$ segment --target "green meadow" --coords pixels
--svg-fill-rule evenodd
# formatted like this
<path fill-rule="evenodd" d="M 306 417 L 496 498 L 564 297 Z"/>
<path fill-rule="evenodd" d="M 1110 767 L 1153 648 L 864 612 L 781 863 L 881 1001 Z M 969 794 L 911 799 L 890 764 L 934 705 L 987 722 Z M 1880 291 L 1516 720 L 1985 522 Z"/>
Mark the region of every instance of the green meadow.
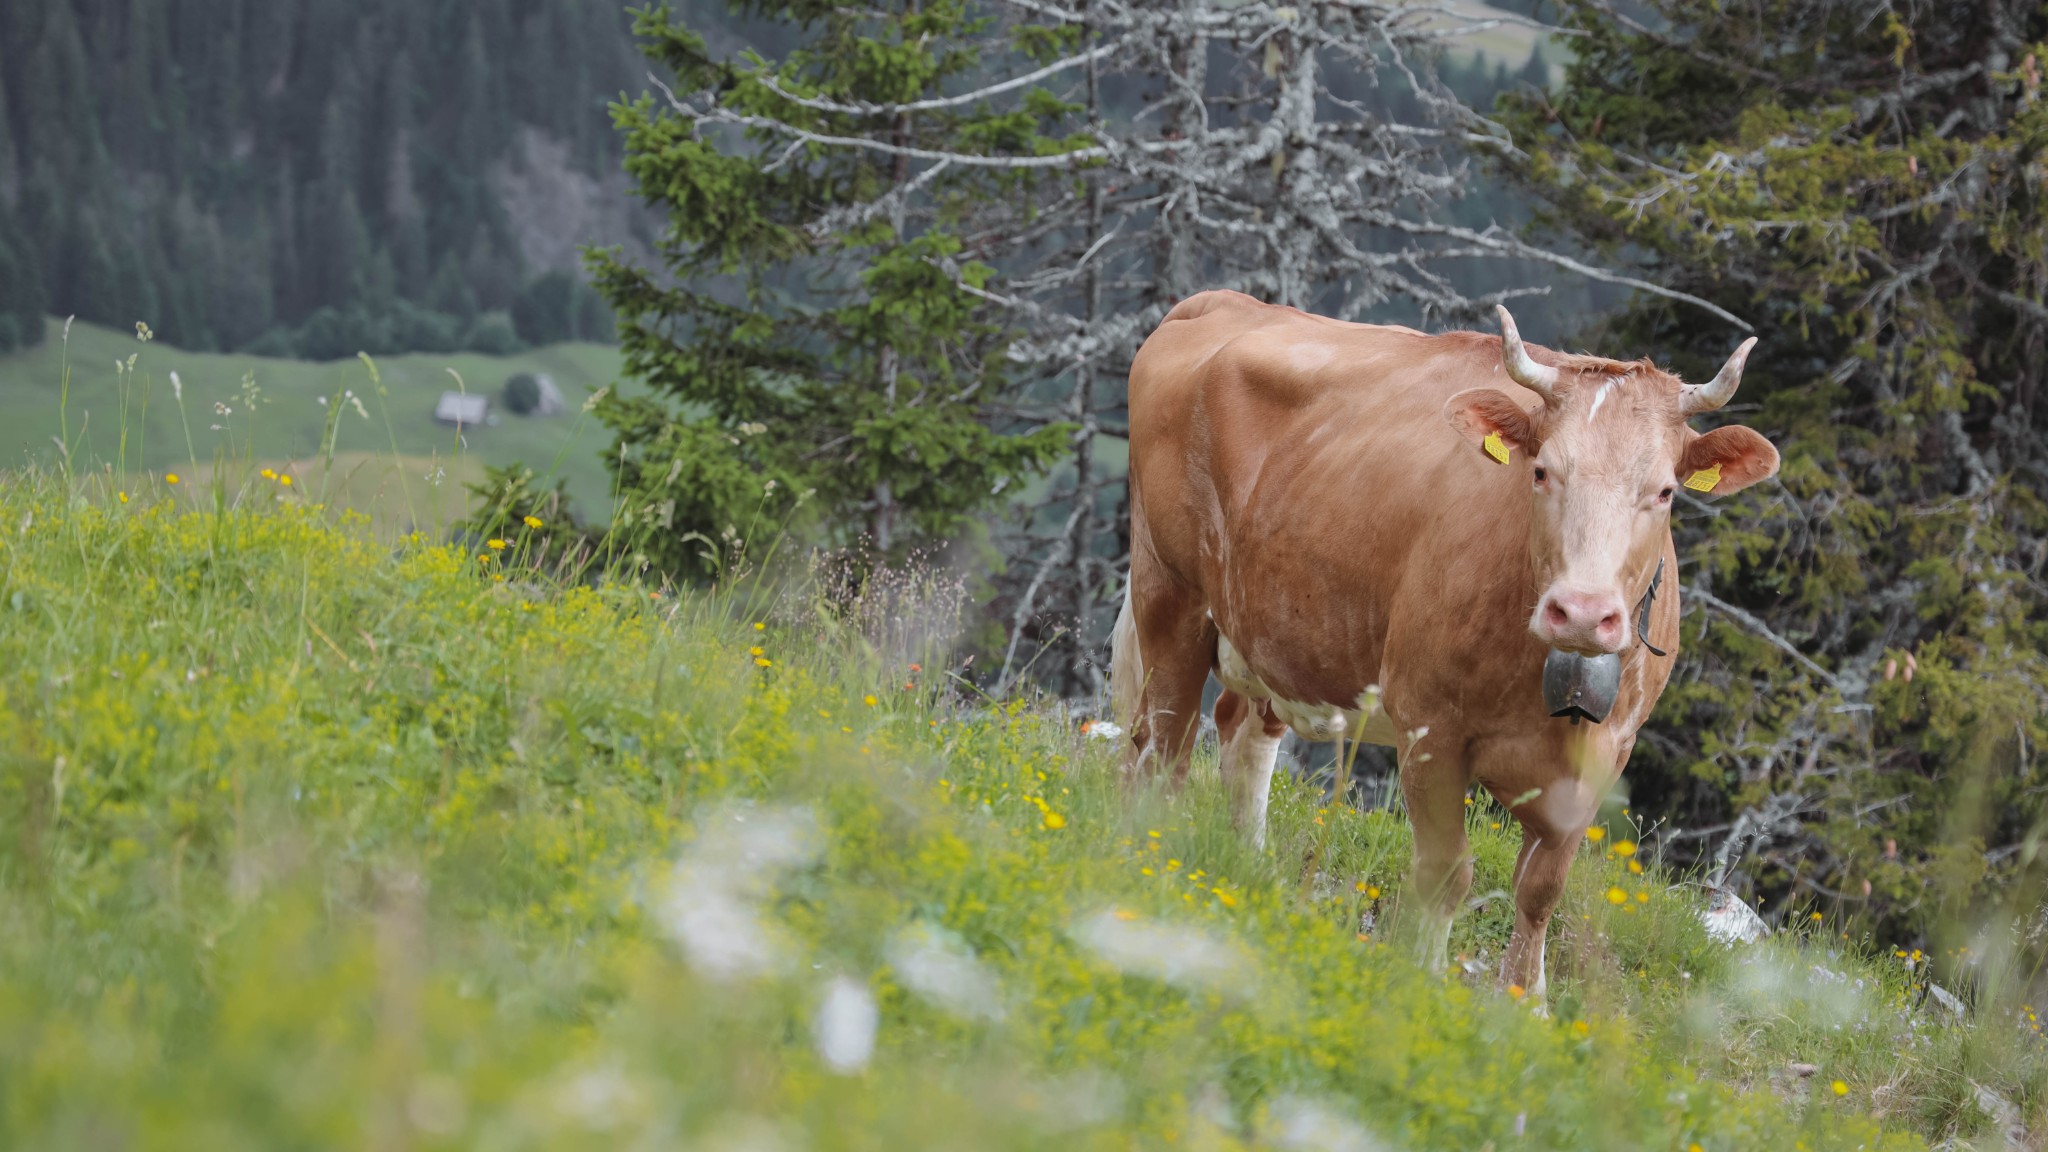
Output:
<path fill-rule="evenodd" d="M 1697 889 L 1639 856 L 1629 814 L 1613 808 L 1579 861 L 1553 939 L 1549 1014 L 1493 986 L 1515 845 L 1484 801 L 1470 808 L 1479 877 L 1445 977 L 1416 969 L 1400 934 L 1406 823 L 1284 778 L 1276 784 L 1270 850 L 1252 852 L 1231 831 L 1210 751 L 1180 793 L 1119 786 L 1114 747 L 1050 704 L 979 697 L 945 667 L 960 597 L 942 573 L 903 573 L 834 595 L 796 571 L 678 595 L 606 580 L 564 584 L 536 565 L 552 527 L 543 522 L 478 553 L 386 534 L 261 476 L 179 484 L 28 468 L 0 477 L 0 1143 L 15 1148 L 805 1148 L 1877 1149 L 1959 1139 L 1997 1148 L 2015 1117 L 2040 1117 L 2044 1049 L 2031 1007 L 1987 993 L 1961 1023 L 1920 1005 L 1919 960 L 1820 923 L 1736 948 L 1707 939 Z"/>
<path fill-rule="evenodd" d="M 600 518 L 610 505 L 609 480 L 601 459 L 610 436 L 579 408 L 594 391 L 615 384 L 621 367 L 617 349 L 593 344 L 556 345 L 502 358 L 471 353 L 415 354 L 376 360 L 382 396 L 360 360 L 313 363 L 237 354 L 196 353 L 138 339 L 136 334 L 85 324 L 53 320 L 41 345 L 0 356 L 0 469 L 47 457 L 68 429 L 73 459 L 157 474 L 211 469 L 218 457 L 246 466 L 241 471 L 302 469 L 320 457 L 326 407 L 337 395 L 346 407 L 335 445 L 340 452 L 373 452 L 384 459 L 377 483 L 354 477 L 350 490 L 380 522 L 403 527 L 407 495 L 418 508 L 421 527 L 437 526 L 425 509 L 439 505 L 453 521 L 464 481 L 481 478 L 483 467 L 521 463 L 567 480 L 577 510 Z M 505 380 L 519 372 L 551 375 L 562 393 L 568 411 L 553 418 L 514 416 L 497 404 Z M 462 433 L 431 419 L 439 396 L 452 389 L 487 394 L 498 423 Z M 436 495 L 431 477 L 438 466 L 446 491 Z"/>

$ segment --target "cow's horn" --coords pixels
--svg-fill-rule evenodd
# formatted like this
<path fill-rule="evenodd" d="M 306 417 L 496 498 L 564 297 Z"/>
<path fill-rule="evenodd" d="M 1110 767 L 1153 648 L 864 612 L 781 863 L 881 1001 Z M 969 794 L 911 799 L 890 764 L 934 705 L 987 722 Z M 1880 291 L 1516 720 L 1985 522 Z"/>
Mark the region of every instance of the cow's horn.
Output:
<path fill-rule="evenodd" d="M 1554 390 L 1559 374 L 1556 368 L 1538 363 L 1529 354 L 1521 339 L 1513 318 L 1505 306 L 1497 306 L 1502 333 L 1502 346 L 1503 362 L 1509 377 L 1517 383 L 1543 396 L 1547 402 L 1554 400 Z"/>
<path fill-rule="evenodd" d="M 1704 385 L 1687 385 L 1681 391 L 1681 409 L 1685 417 L 1719 409 L 1731 399 L 1738 387 L 1747 356 L 1758 341 L 1754 336 L 1743 342 L 1731 356 L 1713 380 Z"/>

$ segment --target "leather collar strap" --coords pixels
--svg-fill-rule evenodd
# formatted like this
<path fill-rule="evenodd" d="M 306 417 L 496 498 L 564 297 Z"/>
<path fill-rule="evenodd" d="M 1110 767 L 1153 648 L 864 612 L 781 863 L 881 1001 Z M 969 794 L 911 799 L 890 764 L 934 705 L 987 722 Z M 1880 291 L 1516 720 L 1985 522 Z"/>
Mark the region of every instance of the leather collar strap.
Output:
<path fill-rule="evenodd" d="M 1660 586 L 1664 567 L 1664 559 L 1660 556 L 1656 570 L 1643 597 L 1638 605 L 1636 626 L 1638 638 L 1645 648 L 1658 657 L 1668 656 L 1667 652 L 1650 643 L 1647 634 L 1650 613 Z"/>

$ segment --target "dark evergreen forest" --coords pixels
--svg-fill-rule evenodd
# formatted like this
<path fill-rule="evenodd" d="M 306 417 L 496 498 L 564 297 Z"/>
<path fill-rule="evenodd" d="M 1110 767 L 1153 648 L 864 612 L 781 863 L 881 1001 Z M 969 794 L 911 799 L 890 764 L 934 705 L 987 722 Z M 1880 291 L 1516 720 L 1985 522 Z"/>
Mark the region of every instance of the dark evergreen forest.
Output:
<path fill-rule="evenodd" d="M 146 319 L 166 341 L 197 349 L 246 349 L 311 358 L 466 347 L 489 351 L 572 338 L 610 339 L 611 319 L 578 274 L 580 243 L 632 243 L 644 230 L 618 170 L 620 151 L 606 108 L 625 90 L 646 87 L 624 6 L 614 0 L 0 0 L 0 350 L 40 339 L 46 314 L 120 325 Z"/>

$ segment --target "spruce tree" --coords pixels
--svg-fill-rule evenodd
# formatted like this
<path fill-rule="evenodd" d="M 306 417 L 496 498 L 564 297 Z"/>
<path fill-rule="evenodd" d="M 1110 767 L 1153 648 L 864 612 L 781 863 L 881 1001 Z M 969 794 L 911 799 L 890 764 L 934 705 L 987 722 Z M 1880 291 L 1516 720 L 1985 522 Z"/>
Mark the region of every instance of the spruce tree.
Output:
<path fill-rule="evenodd" d="M 780 21 L 777 34 L 799 42 L 777 60 L 747 53 L 719 58 L 665 6 L 642 15 L 637 27 L 649 56 L 677 76 L 676 96 L 617 107 L 631 177 L 667 218 L 662 270 L 637 268 L 616 252 L 591 253 L 597 287 L 617 314 L 629 373 L 653 385 L 654 396 L 608 400 L 598 411 L 620 440 L 606 458 L 618 473 L 624 514 L 642 519 L 649 562 L 668 572 L 702 572 L 708 563 L 701 542 L 786 517 L 809 495 L 807 512 L 839 539 L 865 533 L 887 554 L 958 531 L 1007 486 L 1040 467 L 1060 445 L 1065 428 L 1005 436 L 996 407 L 1009 387 L 1006 333 L 978 291 L 992 273 L 966 247 L 980 205 L 1025 192 L 1024 178 L 998 166 L 913 164 L 919 149 L 1026 158 L 1053 147 L 1036 120 L 933 99 L 1004 51 L 973 11 L 956 0 L 905 0 L 880 8 L 852 9 L 826 0 L 740 5 L 739 14 Z M 700 126 L 693 99 L 706 92 L 756 118 L 746 140 Z M 863 103 L 931 100 L 928 111 L 871 113 Z M 868 141 L 873 147 L 818 146 L 821 139 Z"/>

